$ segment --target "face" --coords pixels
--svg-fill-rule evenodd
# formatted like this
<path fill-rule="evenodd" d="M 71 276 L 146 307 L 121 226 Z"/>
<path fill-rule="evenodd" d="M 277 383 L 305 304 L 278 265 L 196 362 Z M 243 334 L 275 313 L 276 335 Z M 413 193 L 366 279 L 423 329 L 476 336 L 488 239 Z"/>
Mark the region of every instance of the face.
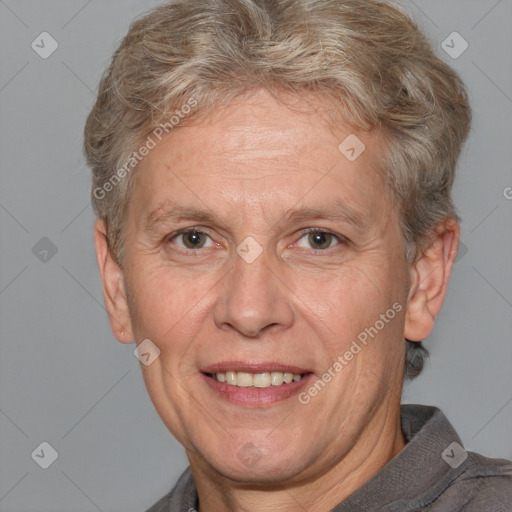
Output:
<path fill-rule="evenodd" d="M 232 105 L 217 116 L 173 131 L 139 165 L 129 206 L 125 237 L 126 257 L 122 272 L 121 294 L 127 300 L 126 334 L 138 343 L 148 338 L 161 352 L 151 365 L 141 367 L 150 396 L 165 425 L 186 448 L 190 459 L 208 470 L 239 481 L 266 482 L 301 480 L 332 467 L 358 449 L 362 458 L 371 451 L 390 414 L 398 410 L 403 372 L 405 312 L 410 288 L 410 270 L 405 258 L 397 211 L 386 195 L 380 165 L 385 148 L 379 133 L 356 133 L 347 125 L 339 124 L 333 132 L 320 114 L 308 110 L 310 103 L 295 101 L 302 111 L 287 107 L 262 92 L 255 92 L 246 102 Z M 366 148 L 355 160 L 350 149 L 344 153 L 337 146 L 352 133 Z"/>

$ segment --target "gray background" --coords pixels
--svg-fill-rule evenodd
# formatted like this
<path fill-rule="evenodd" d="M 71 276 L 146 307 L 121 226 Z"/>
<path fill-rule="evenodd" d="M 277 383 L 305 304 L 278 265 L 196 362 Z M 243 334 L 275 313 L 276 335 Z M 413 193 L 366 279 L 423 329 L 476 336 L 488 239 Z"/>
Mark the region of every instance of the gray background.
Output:
<path fill-rule="evenodd" d="M 1 255 L 0 262 L 1 359 L 0 364 L 0 510 L 4 512 L 57 511 L 142 511 L 167 491 L 187 464 L 182 447 L 169 434 L 154 411 L 144 387 L 132 345 L 122 345 L 113 339 L 104 309 L 92 238 L 93 216 L 89 201 L 90 178 L 81 153 L 83 123 L 92 103 L 100 74 L 132 19 L 156 3 L 149 0 L 0 0 L 1 73 L 0 84 L 1 177 L 0 194 Z M 431 338 L 426 343 L 432 354 L 423 375 L 404 389 L 404 401 L 441 406 L 470 450 L 512 459 L 512 290 L 512 199 L 512 146 L 512 31 L 512 0 L 403 0 L 406 10 L 416 17 L 437 45 L 439 54 L 459 71 L 469 87 L 474 113 L 473 131 L 462 158 L 454 195 L 463 219 L 462 230 L 463 249 L 454 269 L 450 291 Z M 30 454 L 44 440 L 58 451 L 58 459 L 47 469 L 40 468 Z M 48 31 L 60 46 L 51 56 L 44 60 L 30 46 L 42 31 Z M 455 30 L 469 43 L 469 48 L 455 60 L 446 53 L 440 44 Z"/>

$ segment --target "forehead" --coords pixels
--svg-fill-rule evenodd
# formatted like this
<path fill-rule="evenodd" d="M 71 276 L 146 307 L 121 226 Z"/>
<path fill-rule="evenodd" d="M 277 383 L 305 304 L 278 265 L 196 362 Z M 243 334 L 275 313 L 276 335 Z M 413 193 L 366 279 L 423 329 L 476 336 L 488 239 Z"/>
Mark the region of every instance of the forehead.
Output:
<path fill-rule="evenodd" d="M 251 210 L 252 214 L 272 214 L 272 209 L 288 209 L 300 205 L 317 210 L 327 203 L 344 202 L 355 218 L 359 216 L 362 224 L 371 216 L 372 207 L 377 210 L 383 198 L 383 168 L 384 142 L 379 132 L 357 132 L 342 120 L 334 126 L 329 122 L 328 105 L 317 100 L 296 98 L 283 103 L 260 90 L 245 101 L 233 104 L 189 125 L 178 127 L 160 142 L 137 167 L 135 193 L 145 208 L 139 212 L 147 223 L 160 214 L 166 205 L 189 207 L 195 204 L 214 211 L 220 208 L 230 209 L 231 213 Z"/>

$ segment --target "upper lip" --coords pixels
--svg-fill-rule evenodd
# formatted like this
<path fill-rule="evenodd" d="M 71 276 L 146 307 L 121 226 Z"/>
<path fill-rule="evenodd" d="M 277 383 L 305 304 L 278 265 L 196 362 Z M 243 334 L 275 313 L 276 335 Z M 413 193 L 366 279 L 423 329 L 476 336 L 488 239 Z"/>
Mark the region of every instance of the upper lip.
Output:
<path fill-rule="evenodd" d="M 285 364 L 273 361 L 267 362 L 255 362 L 233 361 L 226 361 L 207 366 L 201 369 L 202 373 L 221 373 L 229 371 L 244 372 L 251 373 L 276 372 L 300 374 L 310 373 L 311 371 L 298 366 Z"/>

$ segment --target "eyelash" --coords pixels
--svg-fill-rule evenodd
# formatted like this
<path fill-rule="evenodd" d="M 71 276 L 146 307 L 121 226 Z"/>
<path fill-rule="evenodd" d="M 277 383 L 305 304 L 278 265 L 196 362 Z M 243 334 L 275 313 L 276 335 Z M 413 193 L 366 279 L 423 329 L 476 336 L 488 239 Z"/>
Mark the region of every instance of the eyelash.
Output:
<path fill-rule="evenodd" d="M 331 236 L 340 244 L 347 244 L 349 240 L 342 236 L 325 229 L 315 228 L 306 228 L 298 232 L 300 236 L 299 241 L 307 235 L 312 234 L 326 234 Z M 198 233 L 206 235 L 211 239 L 210 235 L 205 231 L 199 228 L 193 227 L 180 230 L 168 237 L 167 241 L 171 242 L 180 236 L 192 233 Z M 184 249 L 180 247 L 178 251 L 188 254 L 198 252 L 198 249 Z M 325 253 L 330 250 L 338 246 L 336 246 L 325 249 L 310 249 L 316 253 Z"/>

